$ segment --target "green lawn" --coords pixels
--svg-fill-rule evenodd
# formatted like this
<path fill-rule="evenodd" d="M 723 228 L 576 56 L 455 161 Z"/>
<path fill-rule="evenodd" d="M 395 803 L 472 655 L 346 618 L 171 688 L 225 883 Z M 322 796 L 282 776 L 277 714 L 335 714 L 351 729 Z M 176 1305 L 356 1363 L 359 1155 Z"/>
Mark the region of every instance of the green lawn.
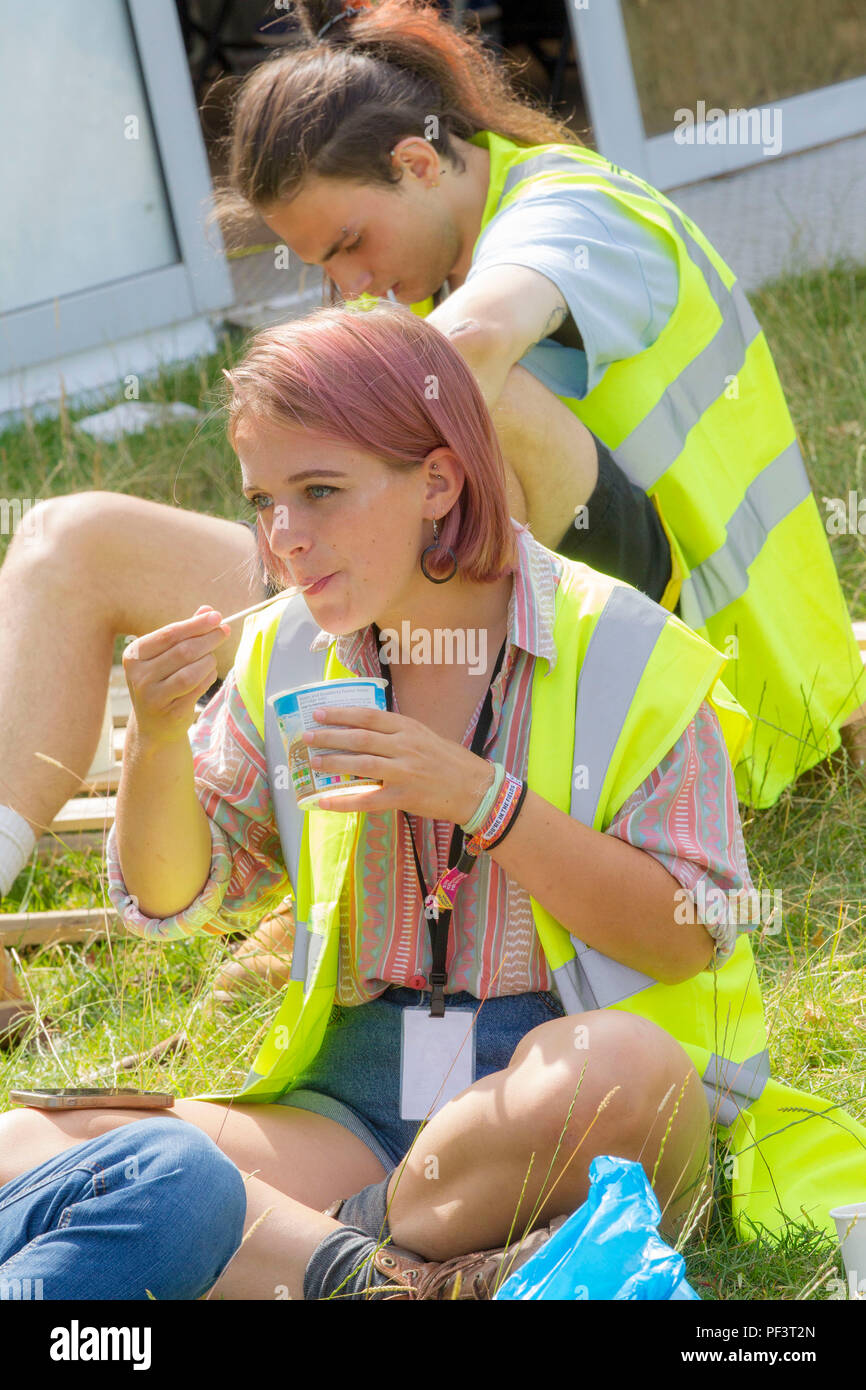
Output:
<path fill-rule="evenodd" d="M 859 1059 L 866 1034 L 863 844 L 866 837 L 866 790 L 841 756 L 809 774 L 770 811 L 747 814 L 744 824 L 755 881 L 782 893 L 783 932 L 755 941 L 771 1032 L 773 1063 L 781 1079 L 839 1102 L 866 1121 L 866 1071 Z M 186 1052 L 124 1075 L 119 1083 L 172 1089 L 189 1094 L 239 1082 L 272 1008 L 263 991 L 227 1011 L 198 1005 L 229 946 L 209 940 L 153 947 L 137 942 L 31 949 L 23 962 L 28 984 L 50 1023 L 50 1043 L 0 1057 L 0 1109 L 12 1084 L 80 1084 L 124 1055 L 142 1050 L 189 1024 L 192 1044 Z M 866 497 L 866 320 L 863 315 L 866 269 L 841 267 L 830 272 L 781 280 L 751 299 L 769 338 L 801 438 L 816 496 L 844 497 L 850 487 Z M 41 497 L 95 487 L 122 490 L 231 518 L 246 515 L 237 487 L 237 466 L 216 415 L 198 429 L 175 425 L 107 447 L 73 431 L 68 411 L 56 421 L 34 423 L 0 435 L 0 476 L 3 495 Z M 686 1249 L 688 1274 L 702 1296 L 711 1299 L 828 1297 L 827 1280 L 842 1271 L 831 1240 L 803 1226 L 772 1247 L 737 1243 L 726 1217 L 715 1215 L 706 1241 L 694 1236 Z M 95 854 L 71 854 L 58 847 L 52 861 L 32 861 L 2 905 L 2 912 L 103 903 L 102 863 Z M 218 355 L 193 366 L 165 372 L 141 397 L 201 404 L 240 345 L 226 338 Z M 864 536 L 833 537 L 833 551 L 854 617 L 866 616 Z"/>

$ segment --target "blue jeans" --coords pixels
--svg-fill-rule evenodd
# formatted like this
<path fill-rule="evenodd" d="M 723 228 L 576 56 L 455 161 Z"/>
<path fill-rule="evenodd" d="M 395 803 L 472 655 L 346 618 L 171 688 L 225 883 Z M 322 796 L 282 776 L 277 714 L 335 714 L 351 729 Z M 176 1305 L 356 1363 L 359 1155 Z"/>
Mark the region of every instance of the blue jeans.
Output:
<path fill-rule="evenodd" d="M 319 1053 L 292 1089 L 279 1098 L 278 1104 L 314 1111 L 333 1119 L 362 1139 L 388 1172 L 394 1168 L 412 1146 L 420 1127 L 419 1122 L 400 1119 L 400 1072 L 402 1008 L 421 1004 L 429 1009 L 430 993 L 393 985 L 375 999 L 357 1007 L 335 1007 Z M 557 997 L 546 991 L 487 999 L 479 1010 L 476 1025 L 476 1081 L 508 1066 L 518 1043 L 529 1031 L 565 1013 Z M 467 1007 L 478 1010 L 479 1000 L 467 992 L 446 995 L 445 1009 Z"/>
<path fill-rule="evenodd" d="M 0 1187 L 0 1299 L 146 1300 L 193 1300 L 210 1288 L 240 1244 L 246 1208 L 245 1185 L 238 1169 L 201 1130 L 176 1118 L 158 1117 L 127 1123 L 58 1155 Z"/>

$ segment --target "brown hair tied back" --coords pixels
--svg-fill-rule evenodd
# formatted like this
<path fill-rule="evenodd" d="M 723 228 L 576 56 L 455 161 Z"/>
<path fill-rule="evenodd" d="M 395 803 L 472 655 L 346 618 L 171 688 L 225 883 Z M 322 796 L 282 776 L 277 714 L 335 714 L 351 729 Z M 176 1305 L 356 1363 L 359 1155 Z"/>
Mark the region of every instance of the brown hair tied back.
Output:
<path fill-rule="evenodd" d="M 334 0 L 297 0 L 294 9 L 307 45 L 278 51 L 254 69 L 238 87 L 228 145 L 227 176 L 218 182 L 216 213 L 227 232 L 249 220 L 250 211 L 291 200 L 309 175 L 387 186 L 399 181 L 389 153 L 401 139 L 413 135 L 430 140 L 441 157 L 451 161 L 459 173 L 464 166 L 452 138 L 466 139 L 486 128 L 520 144 L 581 143 L 571 130 L 514 92 L 506 69 L 475 33 L 460 31 L 426 0 L 351 0 L 359 13 L 342 18 L 346 6 Z"/>

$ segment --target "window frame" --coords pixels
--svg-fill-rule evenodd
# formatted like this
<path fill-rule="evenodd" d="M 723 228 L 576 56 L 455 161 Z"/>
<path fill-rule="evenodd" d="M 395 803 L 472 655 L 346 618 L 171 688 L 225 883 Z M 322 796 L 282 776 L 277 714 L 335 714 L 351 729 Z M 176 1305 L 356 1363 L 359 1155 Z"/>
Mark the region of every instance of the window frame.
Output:
<path fill-rule="evenodd" d="M 212 193 L 210 173 L 174 0 L 117 0 L 128 14 L 153 129 L 167 203 L 179 256 L 176 263 L 15 310 L 3 315 L 0 336 L 0 375 L 14 372 L 179 323 L 230 305 L 235 298 L 221 235 L 214 225 L 205 233 L 203 221 Z"/>
<path fill-rule="evenodd" d="M 663 191 L 759 165 L 767 167 L 780 158 L 866 132 L 866 75 L 750 109 L 781 112 L 782 147 L 777 155 L 765 155 L 760 144 L 734 144 L 714 145 L 677 143 L 674 130 L 660 135 L 646 136 L 620 0 L 565 0 L 577 59 L 597 147 L 604 156 Z"/>

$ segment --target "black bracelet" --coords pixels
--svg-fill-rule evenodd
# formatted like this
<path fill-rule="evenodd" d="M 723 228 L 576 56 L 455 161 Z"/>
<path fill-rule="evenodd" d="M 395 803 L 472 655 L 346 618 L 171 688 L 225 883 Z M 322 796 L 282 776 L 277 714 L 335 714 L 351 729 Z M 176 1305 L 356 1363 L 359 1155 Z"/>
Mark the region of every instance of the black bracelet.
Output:
<path fill-rule="evenodd" d="M 509 833 L 518 817 L 527 795 L 529 789 L 527 781 L 523 780 L 522 787 L 515 808 L 507 824 L 502 832 L 496 840 L 486 846 L 486 852 L 490 852 L 494 848 L 501 844 Z"/>

